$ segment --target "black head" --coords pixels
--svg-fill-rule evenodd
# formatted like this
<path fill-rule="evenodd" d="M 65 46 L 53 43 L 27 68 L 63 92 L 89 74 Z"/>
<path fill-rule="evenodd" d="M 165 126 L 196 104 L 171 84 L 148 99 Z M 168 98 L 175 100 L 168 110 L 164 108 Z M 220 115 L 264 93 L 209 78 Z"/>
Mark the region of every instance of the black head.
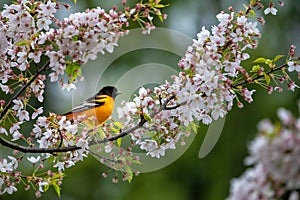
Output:
<path fill-rule="evenodd" d="M 113 98 L 115 98 L 118 94 L 122 94 L 119 92 L 118 92 L 117 88 L 116 88 L 113 86 L 106 86 L 102 88 L 97 94 L 98 95 L 107 95 Z"/>

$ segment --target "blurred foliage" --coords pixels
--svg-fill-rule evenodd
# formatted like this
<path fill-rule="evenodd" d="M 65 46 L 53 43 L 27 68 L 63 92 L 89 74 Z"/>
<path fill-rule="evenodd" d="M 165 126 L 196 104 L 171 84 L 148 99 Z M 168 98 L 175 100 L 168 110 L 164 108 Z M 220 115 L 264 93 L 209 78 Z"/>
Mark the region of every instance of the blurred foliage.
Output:
<path fill-rule="evenodd" d="M 286 107 L 296 112 L 296 102 L 300 96 L 297 89 L 295 93 L 290 92 L 276 93 L 269 95 L 261 88 L 257 88 L 252 105 L 246 104 L 244 109 L 235 108 L 228 114 L 223 131 L 219 140 L 214 148 L 205 158 L 199 159 L 198 154 L 205 132 L 207 127 L 201 125 L 199 133 L 193 143 L 180 159 L 168 166 L 160 170 L 139 175 L 130 183 L 121 181 L 115 185 L 111 180 L 115 174 L 110 174 L 108 178 L 102 178 L 101 173 L 110 170 L 91 156 L 83 162 L 79 163 L 74 167 L 66 171 L 66 177 L 63 183 L 61 196 L 61 200 L 94 199 L 109 200 L 113 199 L 136 200 L 140 199 L 187 200 L 194 199 L 215 200 L 224 199 L 228 194 L 231 179 L 240 175 L 244 169 L 243 160 L 247 153 L 247 144 L 255 135 L 257 122 L 266 117 L 275 118 L 277 107 Z M 162 2 L 171 4 L 164 12 L 168 14 L 168 18 L 163 24 L 159 21 L 155 22 L 157 26 L 179 31 L 194 38 L 204 24 L 208 28 L 216 23 L 215 15 L 221 10 L 226 10 L 230 4 L 237 10 L 241 8 L 244 1 L 234 0 L 227 1 L 215 0 L 210 1 L 202 0 L 175 0 Z M 286 54 L 291 44 L 298 46 L 296 53 L 300 54 L 299 28 L 300 24 L 300 5 L 298 0 L 286 0 L 283 8 L 279 10 L 278 17 L 266 16 L 266 24 L 263 29 L 263 36 L 260 41 L 259 48 L 251 52 L 253 60 L 258 57 L 273 57 L 279 54 Z M 86 80 L 105 75 L 97 88 L 104 84 L 114 84 L 122 73 L 143 63 L 161 63 L 176 68 L 179 57 L 160 50 L 142 49 L 123 55 L 117 59 L 104 71 L 97 75 L 93 67 L 83 68 Z M 48 110 L 59 112 L 64 112 L 71 107 L 70 100 L 72 94 L 66 94 L 53 84 L 48 84 L 46 95 Z M 62 17 L 67 16 L 69 12 L 81 11 L 87 8 L 98 6 L 108 9 L 115 4 L 121 5 L 121 0 L 110 1 L 106 0 L 78 0 L 76 5 L 72 5 L 72 10 L 63 13 Z M 73 101 L 79 102 L 94 92 L 89 90 L 95 87 L 84 82 L 79 84 L 79 93 L 84 92 Z M 12 195 L 0 196 L 0 199 L 34 199 L 34 193 L 30 192 L 19 191 Z M 40 199 L 54 200 L 58 198 L 53 190 L 49 189 Z M 99 67 L 108 54 L 89 64 Z M 0 6 L 7 2 L 2 0 Z M 74 1 L 65 1 L 71 4 Z M 251 62 L 247 63 L 250 69 Z"/>

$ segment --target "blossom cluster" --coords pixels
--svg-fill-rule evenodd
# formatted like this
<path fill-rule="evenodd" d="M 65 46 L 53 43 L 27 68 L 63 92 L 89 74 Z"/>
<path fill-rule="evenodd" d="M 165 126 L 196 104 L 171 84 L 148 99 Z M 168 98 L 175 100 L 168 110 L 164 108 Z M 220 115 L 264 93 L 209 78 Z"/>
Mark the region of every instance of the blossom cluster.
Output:
<path fill-rule="evenodd" d="M 61 27 L 64 24 L 54 17 L 54 15 L 60 7 L 60 3 L 55 3 L 49 0 L 45 3 L 28 1 L 21 1 L 17 4 L 5 5 L 4 9 L 1 13 L 1 39 L 1 88 L 3 92 L 9 95 L 15 94 L 24 88 L 25 95 L 11 100 L 12 104 L 11 109 L 7 111 L 6 116 L 1 115 L 1 133 L 11 137 L 11 141 L 23 140 L 31 146 L 35 145 L 33 138 L 28 137 L 29 133 L 22 133 L 22 126 L 27 122 L 38 118 L 33 128 L 32 133 L 36 138 L 40 148 L 45 148 L 54 147 L 60 145 L 65 147 L 75 145 L 82 147 L 81 149 L 64 155 L 64 161 L 69 162 L 68 167 L 82 158 L 86 153 L 86 147 L 87 141 L 85 137 L 77 133 L 77 125 L 72 125 L 71 122 L 64 118 L 59 121 L 50 123 L 54 118 L 39 117 L 43 112 L 43 107 L 36 108 L 30 104 L 33 96 L 40 102 L 44 101 L 43 93 L 44 94 L 46 75 L 41 74 L 40 70 L 47 70 L 43 67 L 36 67 L 36 65 L 40 65 L 44 55 L 48 56 L 50 61 L 49 66 L 54 71 L 61 71 L 61 76 L 65 71 L 60 62 L 56 62 L 53 56 L 55 51 L 59 55 L 66 51 L 66 44 L 72 45 L 72 41 L 68 40 L 58 40 L 59 33 L 65 34 L 66 30 L 50 28 L 54 21 Z M 60 171 L 64 169 L 64 162 L 54 164 Z M 73 20 L 79 20 L 74 17 L 66 21 L 65 27 Z M 62 63 L 67 60 L 64 56 L 59 58 Z M 7 105 L 4 99 L 0 109 Z M 51 154 L 42 157 L 47 159 Z M 2 126 L 9 124 L 7 129 Z M 77 18 L 83 14 L 79 13 Z M 71 45 L 67 49 L 71 50 Z M 83 28 L 79 26 L 75 28 Z M 69 51 L 68 55 L 72 55 Z M 76 62 L 73 58 L 72 62 Z M 35 76 L 30 74 L 36 74 Z"/>
<path fill-rule="evenodd" d="M 89 59 L 93 60 L 97 58 L 97 54 L 100 53 L 104 54 L 106 51 L 112 53 L 115 45 L 116 47 L 120 37 L 123 36 L 126 31 L 121 29 L 123 25 L 127 20 L 122 12 L 118 12 L 112 8 L 108 13 L 103 9 L 99 7 L 92 9 L 84 11 L 86 12 L 72 14 L 68 17 L 58 23 L 60 29 L 51 29 L 47 32 L 38 38 L 38 44 L 44 44 L 47 42 L 55 42 L 55 46 L 44 54 L 50 58 L 50 66 L 53 72 L 49 74 L 51 82 L 57 81 L 59 77 L 65 73 L 66 69 L 69 76 L 72 76 L 79 70 L 77 66 L 84 64 L 86 64 Z M 67 90 L 75 86 L 73 85 L 68 85 Z"/>
<path fill-rule="evenodd" d="M 119 38 L 123 35 L 125 31 L 121 29 L 123 25 L 127 20 L 124 13 L 111 9 L 108 13 L 100 7 L 73 14 L 63 20 L 56 19 L 54 15 L 60 7 L 60 4 L 49 1 L 45 4 L 38 2 L 32 3 L 28 1 L 23 1 L 19 4 L 5 5 L 4 9 L 1 13 L 3 20 L 8 20 L 5 24 L 1 21 L 1 37 L 8 39 L 2 41 L 1 48 L 3 55 L 3 62 L 10 61 L 6 64 L 7 70 L 12 67 L 16 67 L 23 72 L 30 67 L 28 62 L 40 63 L 42 55 L 46 55 L 50 60 L 49 66 L 53 72 L 49 74 L 51 82 L 58 81 L 60 76 L 64 75 L 66 68 L 70 68 L 67 72 L 70 77 L 69 82 L 73 82 L 74 71 L 79 70 L 79 66 L 86 63 L 90 59 L 95 59 L 100 51 L 103 55 L 105 51 L 112 52 L 114 46 L 116 46 Z M 54 21 L 59 28 L 50 28 Z M 70 90 L 75 85 L 64 85 Z"/>
<path fill-rule="evenodd" d="M 88 139 L 87 130 L 83 130 L 78 134 L 78 124 L 73 122 L 72 124 L 65 116 L 59 117 L 51 116 L 51 118 L 43 117 L 39 117 L 32 131 L 32 135 L 36 138 L 40 148 L 49 148 L 57 146 L 61 146 L 65 147 L 77 145 L 81 149 L 64 153 L 62 157 L 58 156 L 55 158 L 55 162 L 54 167 L 58 167 L 58 171 L 62 171 L 66 168 L 73 166 L 76 162 L 81 161 L 87 156 L 88 152 Z M 45 154 L 45 158 L 49 158 L 52 154 Z"/>
<path fill-rule="evenodd" d="M 153 91 L 141 87 L 138 94 L 131 102 L 123 102 L 122 108 L 118 108 L 119 119 L 123 119 L 125 126 L 129 128 L 133 128 L 136 120 L 143 124 L 143 127 L 136 130 L 131 133 L 132 140 L 150 155 L 158 158 L 165 155 L 166 149 L 174 149 L 176 144 L 180 141 L 184 145 L 184 137 L 189 136 L 190 132 L 196 129 L 196 121 L 208 125 L 213 121 L 224 117 L 232 108 L 235 100 L 239 108 L 243 107 L 243 102 L 238 98 L 241 96 L 245 102 L 251 103 L 253 99 L 254 90 L 249 87 L 250 83 L 256 83 L 265 87 L 269 92 L 274 89 L 270 83 L 272 79 L 276 85 L 275 90 L 282 91 L 282 89 L 277 83 L 281 83 L 286 82 L 289 89 L 293 91 L 296 86 L 292 80 L 285 72 L 284 66 L 290 72 L 295 71 L 299 73 L 299 59 L 295 57 L 294 46 L 291 47 L 287 62 L 276 69 L 276 63 L 282 56 L 278 56 L 272 60 L 268 59 L 258 59 L 258 61 L 263 61 L 263 65 L 257 65 L 250 71 L 245 68 L 242 62 L 251 58 L 246 49 L 255 49 L 258 44 L 258 40 L 260 33 L 257 22 L 251 20 L 251 16 L 249 11 L 241 11 L 237 13 L 230 8 L 230 14 L 223 11 L 216 16 L 219 22 L 218 25 L 212 27 L 210 31 L 203 27 L 191 46 L 189 46 L 184 57 L 179 61 L 178 65 L 182 71 L 177 75 L 172 76 L 172 82 L 168 82 L 153 89 Z M 271 4 L 266 10 L 266 14 L 276 14 L 274 4 Z M 262 20 L 256 20 L 259 22 L 265 22 Z"/>
<path fill-rule="evenodd" d="M 250 168 L 240 177 L 232 180 L 231 185 L 231 193 L 227 200 L 243 199 L 247 200 L 254 199 L 279 199 L 285 197 L 285 199 L 299 199 L 298 189 L 300 188 L 299 174 L 300 168 L 299 154 L 300 152 L 300 133 L 300 118 L 295 117 L 289 110 L 283 108 L 279 108 L 277 114 L 281 123 L 274 123 L 269 119 L 262 120 L 258 125 L 258 135 L 251 143 L 249 147 L 250 155 L 246 158 L 245 163 L 248 165 L 255 165 Z"/>
<path fill-rule="evenodd" d="M 193 126 L 193 121 L 200 121 L 209 125 L 212 121 L 225 116 L 232 107 L 233 101 L 236 97 L 236 92 L 233 87 L 233 82 L 241 73 L 244 69 L 241 65 L 242 61 L 251 57 L 244 51 L 248 48 L 256 48 L 259 32 L 256 22 L 251 22 L 246 15 L 237 16 L 234 12 L 228 13 L 222 12 L 216 16 L 219 22 L 218 26 L 213 26 L 211 32 L 203 27 L 197 38 L 188 49 L 184 57 L 179 61 L 178 65 L 182 70 L 177 76 L 173 76 L 173 83 L 168 82 L 156 88 L 152 91 L 141 88 L 136 98 L 131 102 L 124 102 L 123 107 L 118 109 L 120 119 L 126 119 L 125 125 L 129 126 L 142 115 L 142 120 L 147 120 L 142 129 L 134 131 L 131 135 L 136 144 L 140 145 L 141 149 L 145 149 L 147 153 L 154 157 L 159 157 L 164 155 L 166 149 L 174 149 L 177 142 L 182 141 L 183 137 L 191 134 L 187 130 L 189 126 Z M 253 91 L 245 87 L 239 90 L 246 101 L 251 102 Z"/>
<path fill-rule="evenodd" d="M 55 155 L 48 153 L 43 153 L 36 157 L 32 156 L 27 156 L 27 160 L 34 166 L 37 166 L 36 172 L 44 169 L 44 161 L 51 158 L 53 165 L 58 171 L 59 173 L 48 171 L 48 173 L 41 177 L 36 177 L 36 175 L 30 176 L 23 176 L 21 172 L 18 171 L 19 162 L 25 156 L 17 150 L 13 156 L 8 156 L 10 162 L 5 158 L 0 160 L 0 170 L 2 173 L 0 176 L 0 193 L 2 194 L 6 192 L 10 194 L 18 190 L 17 189 L 14 184 L 27 183 L 29 184 L 24 186 L 29 189 L 30 187 L 30 183 L 38 186 L 38 190 L 36 190 L 36 195 L 40 196 L 40 192 L 44 192 L 44 187 L 48 187 L 51 185 L 57 184 L 61 182 L 62 178 L 61 172 L 70 167 L 74 166 L 76 162 L 81 161 L 87 156 L 89 147 L 88 144 L 88 136 L 86 130 L 82 130 L 79 135 L 78 130 L 78 124 L 72 123 L 64 117 L 57 116 L 45 117 L 39 117 L 37 119 L 31 134 L 32 138 L 36 139 L 39 148 L 44 149 L 51 148 L 59 146 L 64 147 L 76 146 L 80 148 L 78 150 L 70 151 L 63 153 L 56 153 Z M 20 133 L 20 123 L 16 123 L 10 128 L 10 132 L 12 135 L 12 141 L 15 141 L 26 138 Z M 8 135 L 7 131 L 2 126 L 0 133 Z M 36 145 L 27 139 L 31 146 L 35 146 Z"/>
<path fill-rule="evenodd" d="M 34 188 L 38 196 L 51 184 L 59 194 L 59 185 L 62 178 L 62 171 L 80 161 L 88 154 L 88 143 L 90 139 L 86 125 L 82 127 L 76 122 L 52 113 L 49 117 L 43 116 L 44 108 L 35 106 L 36 100 L 40 103 L 44 102 L 45 84 L 46 79 L 60 83 L 63 89 L 69 90 L 76 88 L 74 83 L 80 78 L 82 79 L 81 66 L 87 63 L 91 59 L 96 59 L 99 53 L 103 54 L 107 52 L 112 53 L 120 37 L 128 32 L 129 19 L 143 21 L 147 33 L 154 28 L 152 15 L 162 17 L 160 10 L 163 5 L 158 2 L 140 2 L 132 9 L 126 6 L 126 1 L 123 0 L 124 12 L 120 11 L 115 7 L 107 11 L 99 7 L 87 10 L 83 12 L 74 13 L 63 19 L 56 18 L 55 14 L 64 7 L 68 9 L 69 5 L 50 0 L 44 1 L 19 0 L 10 5 L 5 4 L 0 14 L 0 72 L 0 93 L 4 96 L 0 103 L 0 138 L 16 147 L 21 147 L 26 150 L 31 149 L 40 150 L 40 155 L 36 157 L 28 157 L 28 161 L 38 168 L 33 173 L 44 169 L 44 160 L 51 160 L 52 165 L 57 168 L 57 172 L 47 171 L 45 178 L 21 174 L 14 163 L 21 161 L 24 155 L 19 151 L 15 151 L 13 156 L 0 160 L 1 164 L 0 189 L 1 194 L 5 192 L 10 194 L 16 190 L 15 184 L 26 182 L 37 185 L 38 189 Z M 43 152 L 52 149 L 68 148 L 76 146 L 76 150 L 52 154 Z M 30 121 L 34 122 L 31 132 L 24 132 L 23 128 Z M 20 180 L 28 176 L 28 180 Z M 20 144 L 27 144 L 28 146 L 20 146 Z"/>
<path fill-rule="evenodd" d="M 0 160 L 0 171 L 3 173 L 8 173 L 12 172 L 18 168 L 18 163 L 15 157 L 11 156 L 8 156 L 9 160 L 8 160 L 5 158 Z M 6 193 L 11 194 L 16 191 L 17 191 L 17 188 L 11 183 L 10 178 L 9 176 L 1 175 L 0 176 L 0 194 L 2 194 Z"/>
<path fill-rule="evenodd" d="M 12 68 L 16 68 L 23 72 L 29 69 L 30 65 L 30 59 L 36 63 L 39 63 L 44 49 L 37 44 L 38 36 L 44 31 L 49 31 L 49 25 L 52 24 L 53 16 L 56 11 L 56 3 L 52 3 L 48 1 L 47 5 L 37 1 L 33 6 L 29 1 L 23 1 L 19 4 L 5 5 L 4 9 L 1 13 L 1 38 L 3 38 L 1 46 L 1 60 L 3 65 L 1 65 L 1 71 L 4 75 L 1 82 L 4 83 L 8 80 L 13 78 L 12 73 L 13 73 Z M 33 11 L 35 15 L 32 14 Z"/>
<path fill-rule="evenodd" d="M 171 111 L 164 110 L 167 105 L 170 106 L 175 105 L 176 103 L 169 94 L 165 93 L 165 96 L 153 96 L 153 92 L 149 89 L 142 88 L 139 89 L 139 95 L 134 98 L 132 102 L 123 102 L 123 107 L 118 109 L 118 114 L 120 119 L 126 119 L 123 123 L 130 128 L 136 125 L 134 122 L 140 118 L 141 122 L 143 122 L 143 127 L 134 131 L 130 134 L 132 139 L 135 143 L 135 144 L 140 146 L 140 148 L 146 150 L 149 155 L 159 158 L 165 155 L 165 150 L 170 149 L 175 149 L 175 145 L 184 133 L 180 126 L 180 121 L 176 119 L 177 115 L 171 114 L 175 112 L 170 110 Z M 154 89 L 154 94 L 162 95 L 162 90 L 158 87 Z M 168 104 L 167 104 L 163 103 L 168 100 Z"/>
<path fill-rule="evenodd" d="M 132 9 L 125 7 L 126 1 L 123 1 L 125 12 L 118 12 L 116 6 L 107 12 L 100 7 L 73 14 L 62 20 L 57 19 L 54 15 L 62 7 L 58 2 L 49 0 L 44 3 L 40 1 L 20 0 L 15 4 L 6 5 L 0 15 L 0 83 L 1 93 L 5 93 L 10 101 L 0 100 L 0 139 L 7 138 L 14 144 L 27 144 L 29 148 L 41 149 L 40 156 L 26 158 L 36 169 L 31 176 L 25 176 L 17 171 L 19 161 L 25 156 L 16 150 L 15 155 L 0 160 L 0 192 L 10 194 L 17 190 L 15 184 L 23 183 L 34 184 L 37 197 L 51 185 L 58 191 L 63 176 L 62 171 L 82 160 L 89 152 L 89 143 L 95 142 L 93 133 L 97 132 L 105 144 L 104 148 L 99 148 L 99 156 L 104 152 L 112 155 L 113 159 L 106 158 L 103 160 L 111 162 L 111 168 L 125 170 L 123 179 L 130 181 L 133 173 L 128 164 L 139 163 L 138 158 L 134 158 L 130 148 L 117 152 L 113 151 L 114 142 L 107 138 L 116 134 L 122 134 L 123 127 L 130 131 L 131 140 L 150 156 L 159 158 L 165 155 L 166 150 L 175 148 L 178 142 L 184 143 L 184 139 L 189 136 L 191 132 L 196 130 L 198 121 L 206 124 L 223 117 L 231 110 L 235 99 L 242 108 L 239 95 L 247 102 L 252 102 L 254 91 L 244 85 L 260 78 L 272 78 L 271 73 L 264 72 L 264 68 L 258 66 L 253 69 L 253 76 L 249 75 L 247 71 L 242 65 L 242 61 L 249 59 L 250 55 L 245 50 L 257 48 L 257 40 L 260 35 L 257 23 L 251 21 L 249 10 L 236 13 L 231 7 L 230 13 L 221 12 L 217 16 L 219 24 L 212 27 L 210 31 L 203 27 L 201 31 L 178 64 L 181 70 L 180 74 L 172 76 L 172 82 L 167 81 L 151 90 L 142 87 L 132 102 L 123 102 L 123 106 L 118 109 L 118 114 L 123 123 L 116 131 L 110 132 L 113 127 L 90 127 L 86 124 L 80 124 L 78 120 L 70 121 L 66 117 L 52 114 L 48 117 L 43 116 L 43 107 L 35 108 L 31 103 L 32 99 L 43 102 L 44 96 L 45 82 L 47 78 L 52 82 L 60 82 L 63 88 L 68 90 L 76 88 L 74 83 L 81 77 L 81 65 L 85 64 L 91 59 L 96 59 L 99 53 L 112 52 L 117 45 L 119 38 L 128 32 L 124 27 L 129 25 L 130 20 L 143 24 L 144 32 L 148 33 L 155 27 L 152 23 L 153 15 L 157 15 L 162 21 L 165 17 L 160 11 L 165 5 L 160 4 L 160 0 L 156 1 L 151 0 L 147 3 L 140 2 Z M 284 65 L 289 72 L 300 71 L 299 62 L 293 55 L 294 48 L 291 48 L 289 61 Z M 58 172 L 47 171 L 44 177 L 36 177 L 35 172 L 44 169 L 45 160 L 50 161 Z M 45 153 L 41 150 L 56 148 L 72 147 L 73 145 L 80 149 L 55 154 Z M 35 120 L 30 136 L 22 131 L 22 127 L 30 120 Z M 276 14 L 275 7 L 271 3 L 266 13 Z M 261 173 L 266 169 L 260 165 L 256 170 Z M 292 91 L 296 86 L 290 81 L 289 87 Z M 270 65 L 271 72 L 275 71 L 273 61 Z M 289 81 L 289 77 L 284 77 L 282 81 Z M 270 63 L 267 59 L 264 64 Z M 116 140 L 120 146 L 120 140 Z"/>

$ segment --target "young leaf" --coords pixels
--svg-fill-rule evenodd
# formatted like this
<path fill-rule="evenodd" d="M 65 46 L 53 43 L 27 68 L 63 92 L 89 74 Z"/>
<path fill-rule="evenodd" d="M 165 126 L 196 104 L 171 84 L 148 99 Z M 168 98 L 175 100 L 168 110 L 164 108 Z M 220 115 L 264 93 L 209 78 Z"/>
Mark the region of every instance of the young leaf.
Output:
<path fill-rule="evenodd" d="M 124 128 L 123 127 L 122 123 L 120 122 L 116 122 L 112 123 L 115 124 L 113 125 L 120 129 Z"/>
<path fill-rule="evenodd" d="M 43 186 L 44 191 L 45 191 L 46 193 L 49 188 L 49 184 L 47 184 Z"/>
<path fill-rule="evenodd" d="M 75 81 L 77 77 L 77 76 L 81 76 L 82 74 L 81 68 L 79 64 L 75 63 L 71 63 L 67 65 L 66 68 L 66 72 L 71 79 L 71 81 Z"/>
<path fill-rule="evenodd" d="M 162 4 L 159 4 L 155 5 L 155 8 L 164 8 L 169 6 L 169 4 L 164 5 Z"/>
<path fill-rule="evenodd" d="M 266 84 L 269 85 L 271 80 L 269 75 L 267 73 L 263 73 L 264 76 L 266 81 Z"/>
<path fill-rule="evenodd" d="M 15 45 L 18 46 L 23 46 L 30 45 L 30 41 L 26 40 L 24 40 L 19 42 Z"/>
<path fill-rule="evenodd" d="M 120 147 L 122 142 L 122 138 L 118 138 L 117 140 L 117 144 L 119 148 Z"/>
<path fill-rule="evenodd" d="M 57 183 L 53 182 L 55 183 L 52 183 L 52 185 L 59 198 L 61 198 L 60 192 L 60 188 Z"/>
<path fill-rule="evenodd" d="M 199 127 L 195 124 L 197 123 L 192 123 L 194 122 L 190 123 L 189 127 L 190 127 L 191 130 L 195 133 L 197 133 L 197 128 Z"/>
<path fill-rule="evenodd" d="M 152 120 L 152 118 L 148 115 L 144 113 L 143 116 L 146 121 L 151 122 Z"/>
<path fill-rule="evenodd" d="M 98 134 L 99 132 L 100 139 L 104 139 L 106 137 L 104 132 L 100 126 L 98 129 Z"/>
<path fill-rule="evenodd" d="M 286 55 L 278 55 L 276 56 L 275 57 L 273 61 L 273 63 L 275 63 L 280 59 Z"/>
<path fill-rule="evenodd" d="M 267 59 L 262 57 L 260 58 L 258 58 L 252 62 L 256 63 L 266 63 Z"/>
<path fill-rule="evenodd" d="M 133 178 L 133 173 L 130 167 L 128 166 L 126 166 L 126 172 L 127 172 L 129 177 L 128 178 L 127 180 L 130 184 Z"/>
<path fill-rule="evenodd" d="M 254 72 L 255 73 L 260 69 L 260 65 L 254 65 L 251 70 L 250 72 Z"/>
<path fill-rule="evenodd" d="M 109 128 L 111 129 L 111 131 L 115 132 L 113 133 L 118 133 L 119 131 L 120 130 L 114 127 Z"/>
<path fill-rule="evenodd" d="M 163 18 L 161 14 L 159 14 L 157 15 L 161 22 L 163 22 Z"/>
<path fill-rule="evenodd" d="M 265 64 L 269 65 L 273 65 L 271 64 L 275 62 L 274 61 L 270 59 L 266 59 Z"/>

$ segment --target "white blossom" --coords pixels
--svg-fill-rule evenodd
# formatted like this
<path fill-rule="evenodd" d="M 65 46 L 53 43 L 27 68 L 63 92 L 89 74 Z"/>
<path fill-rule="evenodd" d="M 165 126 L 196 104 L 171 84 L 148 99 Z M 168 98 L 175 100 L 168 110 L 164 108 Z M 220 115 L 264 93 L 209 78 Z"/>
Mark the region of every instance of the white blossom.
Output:
<path fill-rule="evenodd" d="M 20 121 L 25 121 L 23 120 L 29 121 L 30 119 L 28 111 L 24 110 L 20 110 L 22 111 L 18 111 L 17 116 L 18 116 Z"/>
<path fill-rule="evenodd" d="M 56 163 L 53 167 L 59 168 L 57 169 L 60 171 L 64 171 L 65 169 L 65 163 L 64 162 L 60 162 L 60 161 Z"/>
<path fill-rule="evenodd" d="M 36 164 L 38 162 L 40 162 L 38 161 L 42 158 L 39 156 L 36 157 L 32 156 L 31 157 L 27 157 L 27 160 L 33 164 Z"/>
<path fill-rule="evenodd" d="M 0 134 L 3 134 L 8 135 L 8 134 L 7 130 L 3 127 L 0 127 Z"/>
<path fill-rule="evenodd" d="M 288 71 L 291 72 L 295 71 L 300 72 L 300 65 L 295 61 L 290 61 L 287 63 L 288 67 Z"/>
<path fill-rule="evenodd" d="M 32 117 L 32 119 L 35 119 L 39 114 L 43 113 L 43 107 L 41 107 L 39 108 L 33 112 Z"/>
<path fill-rule="evenodd" d="M 7 159 L 2 159 L 4 160 L 0 160 L 0 171 L 4 173 L 7 172 L 13 171 L 14 167 L 13 169 L 13 164 L 12 162 L 8 162 Z"/>
<path fill-rule="evenodd" d="M 276 8 L 272 7 L 269 7 L 264 10 L 264 14 L 267 15 L 270 13 L 273 15 L 276 15 L 278 10 Z"/>
<path fill-rule="evenodd" d="M 21 100 L 14 99 L 13 101 L 14 105 L 12 108 L 14 110 L 19 111 L 24 108 L 24 106 Z"/>
<path fill-rule="evenodd" d="M 7 192 L 8 194 L 12 194 L 12 193 L 17 191 L 17 188 L 13 185 L 9 185 L 11 186 L 7 186 L 4 190 L 3 193 Z"/>

